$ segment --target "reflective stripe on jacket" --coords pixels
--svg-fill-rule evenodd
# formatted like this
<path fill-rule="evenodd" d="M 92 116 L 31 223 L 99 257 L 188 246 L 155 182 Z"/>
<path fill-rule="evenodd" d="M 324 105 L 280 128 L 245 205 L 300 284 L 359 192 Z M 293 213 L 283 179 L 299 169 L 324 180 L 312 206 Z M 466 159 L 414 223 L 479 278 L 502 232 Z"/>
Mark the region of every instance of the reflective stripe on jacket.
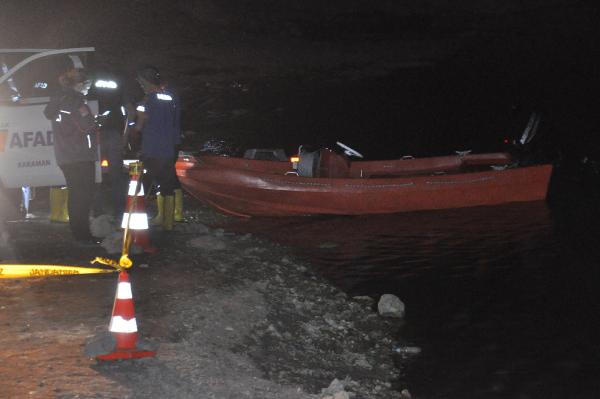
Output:
<path fill-rule="evenodd" d="M 94 117 L 89 109 L 87 115 L 82 115 L 80 111 L 81 107 L 88 107 L 85 103 L 83 95 L 73 90 L 68 89 L 62 92 L 59 96 L 52 98 L 50 102 L 44 110 L 45 117 L 52 121 L 52 126 L 54 138 L 54 150 L 57 163 L 59 165 L 85 161 L 93 161 L 97 160 L 97 139 L 95 131 Z"/>

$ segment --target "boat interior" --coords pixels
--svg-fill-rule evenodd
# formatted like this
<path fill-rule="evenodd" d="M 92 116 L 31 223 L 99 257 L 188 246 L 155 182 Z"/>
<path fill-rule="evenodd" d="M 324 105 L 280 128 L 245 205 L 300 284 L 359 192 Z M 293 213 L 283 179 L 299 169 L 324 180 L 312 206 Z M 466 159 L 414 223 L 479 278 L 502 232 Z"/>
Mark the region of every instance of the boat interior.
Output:
<path fill-rule="evenodd" d="M 293 162 L 287 159 L 283 150 L 247 150 L 244 158 L 237 158 L 205 154 L 201 154 L 195 157 L 189 156 L 184 159 L 193 160 L 199 164 L 207 164 L 225 168 L 239 169 L 261 173 L 296 175 L 301 177 L 324 178 L 357 178 L 355 179 L 402 177 L 409 176 L 454 174 L 504 169 L 512 163 L 511 155 L 503 152 L 474 154 L 467 152 L 461 152 L 454 155 L 420 158 L 407 157 L 391 160 L 377 160 L 373 161 L 351 160 L 347 155 L 325 148 L 309 152 L 300 150 L 298 159 Z"/>

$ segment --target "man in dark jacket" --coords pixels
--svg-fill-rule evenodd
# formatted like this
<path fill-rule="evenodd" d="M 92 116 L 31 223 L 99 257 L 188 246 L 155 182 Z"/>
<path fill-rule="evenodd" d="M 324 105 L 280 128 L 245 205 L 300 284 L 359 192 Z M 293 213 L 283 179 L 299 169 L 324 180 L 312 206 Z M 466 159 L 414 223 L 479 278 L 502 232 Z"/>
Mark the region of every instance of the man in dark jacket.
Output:
<path fill-rule="evenodd" d="M 164 230 L 172 230 L 174 219 L 174 210 L 175 206 L 174 191 L 178 184 L 175 169 L 175 163 L 176 149 L 181 140 L 180 133 L 180 109 L 178 99 L 174 93 L 163 85 L 161 79 L 159 71 L 155 67 L 147 66 L 138 71 L 137 79 L 146 95 L 144 99 L 137 107 L 137 115 L 134 130 L 141 134 L 142 143 L 141 148 L 142 159 L 148 172 L 146 181 L 150 182 L 154 181 L 158 184 L 163 201 L 163 217 L 162 222 Z"/>
<path fill-rule="evenodd" d="M 54 140 L 54 148 L 56 160 L 64 175 L 69 192 L 68 206 L 70 227 L 73 235 L 76 240 L 83 243 L 95 243 L 94 239 L 90 232 L 89 217 L 95 186 L 95 162 L 97 158 L 97 140 L 95 130 L 94 116 L 85 101 L 86 90 L 89 86 L 82 71 L 71 65 L 66 67 L 59 79 L 62 89 L 58 95 L 52 98 L 44 111 L 45 116 L 52 121 Z"/>
<path fill-rule="evenodd" d="M 127 112 L 124 106 L 121 82 L 113 72 L 105 71 L 97 74 L 94 91 L 99 104 L 99 114 L 98 118 L 102 159 L 108 161 L 108 181 L 110 188 L 110 196 L 111 210 L 116 218 L 122 217 L 124 209 L 127 190 L 126 185 L 127 181 L 123 172 L 124 128 Z"/>

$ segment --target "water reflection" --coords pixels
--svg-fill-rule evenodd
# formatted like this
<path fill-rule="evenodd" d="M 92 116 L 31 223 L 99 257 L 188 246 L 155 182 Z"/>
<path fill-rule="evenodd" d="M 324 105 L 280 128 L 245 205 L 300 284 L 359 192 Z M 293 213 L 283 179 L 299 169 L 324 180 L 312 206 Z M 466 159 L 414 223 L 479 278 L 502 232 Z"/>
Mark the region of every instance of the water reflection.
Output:
<path fill-rule="evenodd" d="M 292 247 L 312 262 L 321 274 L 351 295 L 369 295 L 377 298 L 384 293 L 396 293 L 407 305 L 406 321 L 399 338 L 403 341 L 423 348 L 422 353 L 411 362 L 402 383 L 419 397 L 436 398 L 492 397 L 496 398 L 589 397 L 600 385 L 596 380 L 599 361 L 600 312 L 598 288 L 598 274 L 597 225 L 589 213 L 576 211 L 578 207 L 550 210 L 544 201 L 503 206 L 363 217 L 257 219 L 234 223 L 230 228 L 263 236 Z"/>

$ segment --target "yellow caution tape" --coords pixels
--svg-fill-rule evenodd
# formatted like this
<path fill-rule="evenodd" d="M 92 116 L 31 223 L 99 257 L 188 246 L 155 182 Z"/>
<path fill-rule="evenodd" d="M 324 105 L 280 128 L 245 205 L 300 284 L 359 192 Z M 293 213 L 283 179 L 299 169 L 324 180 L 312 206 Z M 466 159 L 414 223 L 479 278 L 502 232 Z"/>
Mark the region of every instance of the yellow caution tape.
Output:
<path fill-rule="evenodd" d="M 100 257 L 96 257 L 89 263 L 93 264 L 98 263 L 109 266 L 113 267 L 118 270 L 120 268 L 118 262 L 112 259 L 108 258 Z"/>
<path fill-rule="evenodd" d="M 97 257 L 90 262 L 93 264 L 98 263 L 113 267 L 118 270 L 130 268 L 133 264 L 131 260 L 129 259 L 127 255 L 123 255 L 118 261 L 108 258 L 101 257 Z"/>
<path fill-rule="evenodd" d="M 119 261 L 119 266 L 120 266 L 127 269 L 132 267 L 133 263 L 126 253 L 125 255 L 124 253 L 120 258 Z"/>
<path fill-rule="evenodd" d="M 78 266 L 48 265 L 4 265 L 0 264 L 0 279 L 11 278 L 40 277 L 82 274 L 87 274 L 110 273 L 130 268 L 134 265 L 128 254 L 131 241 L 131 236 L 127 225 L 124 232 L 122 255 L 118 261 L 109 258 L 99 257 L 94 258 L 90 263 L 94 264 L 98 263 L 112 267 L 114 269 L 98 268 L 94 268 Z M 140 176 L 143 170 L 143 166 L 142 162 L 138 162 L 130 164 L 130 175 L 136 175 Z M 137 192 L 142 185 L 138 178 L 135 196 L 133 198 L 131 209 L 135 204 L 137 197 Z M 129 214 L 132 214 L 130 208 Z"/>
<path fill-rule="evenodd" d="M 112 273 L 117 271 L 113 269 L 99 268 L 94 268 L 79 266 L 48 265 L 28 264 L 0 264 L 0 279 L 39 277 L 45 277 L 71 275 L 86 274 Z"/>

